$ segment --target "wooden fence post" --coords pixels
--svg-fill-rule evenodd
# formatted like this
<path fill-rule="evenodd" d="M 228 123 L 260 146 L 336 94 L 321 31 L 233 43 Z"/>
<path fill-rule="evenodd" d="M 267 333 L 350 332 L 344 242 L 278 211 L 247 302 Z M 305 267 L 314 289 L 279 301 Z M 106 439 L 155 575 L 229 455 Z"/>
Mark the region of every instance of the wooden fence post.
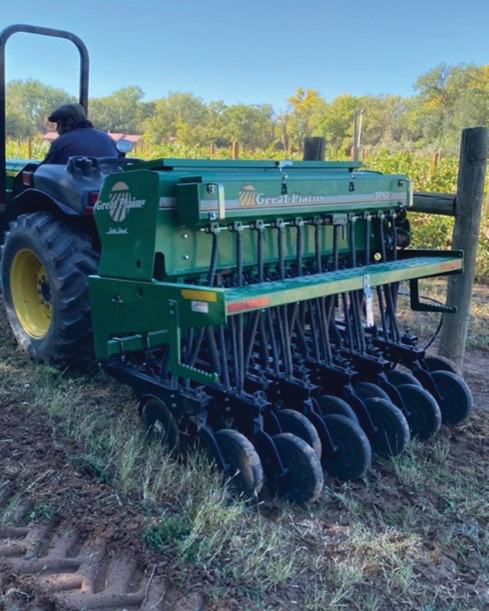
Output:
<path fill-rule="evenodd" d="M 324 137 L 305 137 L 304 140 L 304 147 L 303 160 L 324 160 L 325 154 L 325 142 L 326 142 Z"/>
<path fill-rule="evenodd" d="M 433 176 L 436 172 L 437 167 L 441 158 L 441 154 L 440 151 L 437 151 L 433 154 L 432 159 L 432 168 L 431 173 Z"/>
<path fill-rule="evenodd" d="M 485 175 L 488 155 L 489 129 L 481 127 L 465 128 L 462 133 L 457 190 L 455 223 L 453 233 L 452 248 L 464 250 L 464 270 L 462 274 L 448 277 L 447 304 L 459 307 L 457 313 L 445 316 L 442 329 L 439 353 L 455 362 L 460 368 L 462 367 L 466 341 L 475 271 L 477 246 L 480 229 Z"/>
<path fill-rule="evenodd" d="M 214 141 L 213 140 L 210 144 L 210 150 L 209 148 L 210 157 L 211 159 L 215 157 L 216 151 L 216 146 Z"/>
<path fill-rule="evenodd" d="M 235 160 L 239 159 L 239 142 L 235 140 L 232 141 L 231 150 L 231 155 L 233 160 Z"/>

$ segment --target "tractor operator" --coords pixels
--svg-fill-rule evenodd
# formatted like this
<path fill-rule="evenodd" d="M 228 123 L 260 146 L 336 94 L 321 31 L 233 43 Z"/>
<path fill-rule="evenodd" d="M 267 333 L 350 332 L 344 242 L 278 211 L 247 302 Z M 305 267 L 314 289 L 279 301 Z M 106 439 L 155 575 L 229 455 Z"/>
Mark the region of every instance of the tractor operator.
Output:
<path fill-rule="evenodd" d="M 66 164 L 70 156 L 83 155 L 98 157 L 121 157 L 114 141 L 107 133 L 94 128 L 92 123 L 87 119 L 85 111 L 81 104 L 69 103 L 59 107 L 48 117 L 48 121 L 57 123 L 56 130 L 60 136 L 51 143 L 49 151 L 42 163 L 47 164 Z"/>

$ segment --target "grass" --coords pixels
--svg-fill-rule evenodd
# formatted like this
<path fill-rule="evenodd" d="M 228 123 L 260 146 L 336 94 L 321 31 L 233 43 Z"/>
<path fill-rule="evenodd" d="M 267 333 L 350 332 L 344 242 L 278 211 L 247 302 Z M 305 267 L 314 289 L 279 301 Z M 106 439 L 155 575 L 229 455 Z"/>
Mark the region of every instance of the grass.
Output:
<path fill-rule="evenodd" d="M 15 401 L 30 410 L 41 411 L 53 421 L 53 445 L 63 447 L 63 434 L 76 439 L 84 450 L 68 457 L 76 469 L 113 486 L 122 502 L 136 503 L 148 516 L 141 538 L 166 557 L 183 584 L 193 582 L 196 573 L 208 575 L 207 596 L 241 608 L 354 609 L 462 609 L 485 608 L 489 583 L 489 490 L 483 464 L 489 460 L 488 444 L 483 441 L 489 433 L 487 421 L 480 412 L 454 437 L 446 430 L 428 444 L 413 443 L 402 457 L 377 462 L 364 482 L 340 484 L 329 479 L 318 504 L 300 508 L 268 498 L 255 502 L 232 498 L 220 475 L 214 471 L 201 451 L 192 452 L 184 463 L 170 459 L 162 446 L 147 439 L 136 412 L 136 402 L 127 389 L 114 383 L 96 369 L 84 373 L 64 372 L 48 366 L 31 363 L 17 351 L 6 328 L 0 334 L 0 402 Z M 36 504 L 35 485 L 29 492 L 33 500 L 29 515 L 33 521 L 51 517 L 56 505 L 44 499 Z M 474 328 L 487 328 L 487 308 L 481 303 L 471 335 L 478 348 L 485 348 Z M 12 505 L 0 517 L 3 523 L 10 521 L 16 508 Z"/>

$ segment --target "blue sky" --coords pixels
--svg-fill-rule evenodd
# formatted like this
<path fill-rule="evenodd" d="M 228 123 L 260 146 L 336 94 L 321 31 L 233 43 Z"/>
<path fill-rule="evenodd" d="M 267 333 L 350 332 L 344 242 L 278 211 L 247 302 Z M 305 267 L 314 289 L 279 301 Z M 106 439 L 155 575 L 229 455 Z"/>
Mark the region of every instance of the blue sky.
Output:
<path fill-rule="evenodd" d="M 489 63 L 489 0 L 442 1 L 438 0 L 371 1 L 293 0 L 57 0 L 22 0 L 16 3 L 0 0 L 0 28 L 15 23 L 26 23 L 70 30 L 82 38 L 88 47 L 91 61 L 90 95 L 96 97 L 109 94 L 126 85 L 136 84 L 142 87 L 148 100 L 167 95 L 170 91 L 190 91 L 208 101 L 220 99 L 227 103 L 271 103 L 278 111 L 286 108 L 288 98 L 298 86 L 316 89 L 328 100 L 346 91 L 355 95 L 389 93 L 411 96 L 416 77 L 440 63 Z M 78 55 L 75 47 L 66 41 L 16 33 L 7 44 L 7 79 L 32 77 L 75 94 L 78 89 Z"/>

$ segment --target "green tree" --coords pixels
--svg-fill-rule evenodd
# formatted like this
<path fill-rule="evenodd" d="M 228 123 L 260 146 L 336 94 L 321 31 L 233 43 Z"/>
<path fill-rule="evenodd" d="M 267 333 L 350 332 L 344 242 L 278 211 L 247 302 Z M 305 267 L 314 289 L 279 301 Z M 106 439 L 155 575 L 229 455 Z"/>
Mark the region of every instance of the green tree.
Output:
<path fill-rule="evenodd" d="M 123 88 L 107 96 L 90 100 L 89 109 L 89 116 L 95 126 L 103 130 L 118 133 L 125 133 L 132 134 L 141 132 L 144 119 L 150 115 L 153 110 L 153 103 L 143 103 L 144 92 L 140 87 L 132 85 Z"/>
<path fill-rule="evenodd" d="M 222 114 L 222 135 L 229 141 L 237 140 L 242 146 L 253 149 L 261 148 L 265 148 L 274 140 L 274 115 L 272 105 L 251 105 L 237 104 L 227 107 Z"/>
<path fill-rule="evenodd" d="M 54 109 L 64 103 L 76 101 L 66 91 L 45 85 L 38 80 L 28 79 L 26 80 L 13 80 L 8 83 L 6 89 L 6 106 L 7 134 L 13 138 L 19 139 L 39 133 L 45 133 L 52 126 L 46 119 Z"/>
<path fill-rule="evenodd" d="M 392 146 L 401 139 L 400 120 L 405 110 L 401 96 L 383 95 L 378 96 L 363 96 L 358 99 L 358 106 L 363 112 L 362 132 L 361 145 L 370 149 L 378 147 Z"/>
<path fill-rule="evenodd" d="M 481 79 L 484 75 L 482 68 L 472 64 L 449 66 L 442 64 L 420 76 L 415 83 L 415 89 L 419 92 L 415 102 L 417 118 L 425 142 L 433 144 L 440 149 L 444 147 L 452 149 L 458 145 L 459 133 L 460 129 L 477 116 L 473 112 L 472 99 L 477 91 L 479 113 L 480 111 L 480 94 L 485 97 L 489 92 L 481 87 Z M 486 105 L 489 100 L 486 97 Z"/>
<path fill-rule="evenodd" d="M 349 94 L 342 94 L 334 99 L 330 104 L 326 105 L 317 119 L 318 127 L 320 134 L 326 138 L 329 155 L 338 153 L 343 154 L 347 154 L 353 142 L 353 123 L 355 111 L 360 109 L 359 100 Z"/>
<path fill-rule="evenodd" d="M 195 129 L 201 133 L 201 128 L 206 126 L 209 118 L 209 110 L 202 100 L 191 93 L 175 92 L 170 94 L 165 98 L 155 100 L 153 114 L 143 122 L 143 128 L 146 141 L 151 144 L 159 144 L 168 141 L 172 138 L 177 138 L 179 130 L 185 134 L 185 138 L 188 139 L 190 130 Z"/>
<path fill-rule="evenodd" d="M 321 135 L 320 118 L 326 110 L 327 106 L 325 100 L 321 98 L 316 90 L 308 89 L 298 88 L 295 94 L 288 99 L 290 107 L 286 117 L 282 118 L 287 139 L 286 145 L 289 145 L 299 150 L 302 150 L 304 138 L 310 136 Z"/>

